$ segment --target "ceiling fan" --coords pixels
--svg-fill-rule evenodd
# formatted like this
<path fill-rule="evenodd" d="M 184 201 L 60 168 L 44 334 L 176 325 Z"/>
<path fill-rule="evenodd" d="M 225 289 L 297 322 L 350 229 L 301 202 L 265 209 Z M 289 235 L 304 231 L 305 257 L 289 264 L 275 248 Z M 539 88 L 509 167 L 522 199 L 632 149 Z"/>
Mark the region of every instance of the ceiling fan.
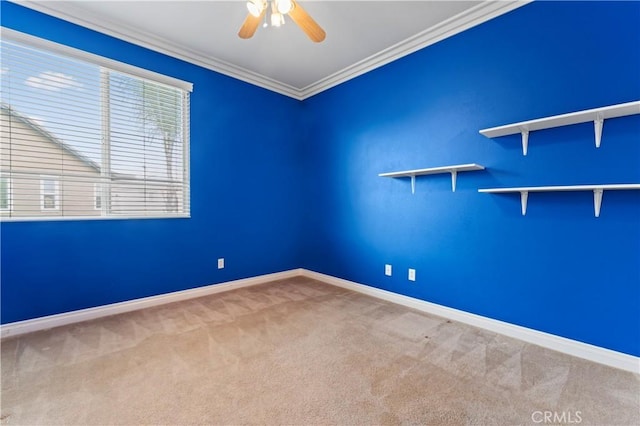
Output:
<path fill-rule="evenodd" d="M 264 22 L 263 26 L 267 27 L 267 16 L 270 6 L 270 21 L 272 26 L 278 27 L 284 24 L 284 15 L 288 15 L 302 30 L 313 42 L 320 42 L 324 40 L 326 36 L 325 32 L 297 2 L 293 0 L 247 0 L 247 7 L 249 13 L 238 33 L 239 37 L 246 39 L 251 38 L 255 33 L 264 16 Z"/>

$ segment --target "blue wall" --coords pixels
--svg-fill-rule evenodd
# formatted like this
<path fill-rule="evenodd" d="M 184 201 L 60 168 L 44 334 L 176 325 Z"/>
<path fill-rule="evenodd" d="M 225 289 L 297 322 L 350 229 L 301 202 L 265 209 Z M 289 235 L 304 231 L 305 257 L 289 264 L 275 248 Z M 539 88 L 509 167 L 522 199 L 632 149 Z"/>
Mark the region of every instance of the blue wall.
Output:
<path fill-rule="evenodd" d="M 477 189 L 495 187 L 640 182 L 640 115 L 606 121 L 601 149 L 594 146 L 593 123 L 531 133 L 528 157 L 522 155 L 519 135 L 492 140 L 479 135 L 479 129 L 535 118 L 640 99 L 640 2 L 535 2 L 462 33 L 309 99 L 304 105 L 307 134 L 306 149 L 307 169 L 319 171 L 308 184 L 305 267 L 310 269 L 477 314 L 640 356 L 640 191 L 605 192 L 600 218 L 594 218 L 592 192 L 530 194 L 527 216 L 521 216 L 519 195 L 478 194 Z M 410 181 L 377 177 L 377 173 L 475 162 L 487 166 L 487 171 L 458 174 L 458 190 L 452 194 L 449 174 L 417 178 L 415 195 L 411 194 Z M 417 269 L 417 282 L 408 282 L 407 268 Z M 384 263 L 393 264 L 394 276 L 384 277 Z"/>
<path fill-rule="evenodd" d="M 34 222 L 4 222 L 1 227 L 1 271 L 2 323 L 10 322 L 174 291 L 299 267 L 301 262 L 299 255 L 300 218 L 297 194 L 299 190 L 299 146 L 292 137 L 298 133 L 299 102 L 182 61 L 159 54 L 6 2 L 2 2 L 2 25 L 11 28 L 195 83 L 191 103 L 191 219 L 173 219 Z M 252 125 L 246 125 L 245 116 L 248 110 L 262 112 L 252 115 Z M 226 269 L 217 270 L 217 257 L 226 258 Z M 282 123 L 277 129 L 271 124 L 275 121 Z"/>
<path fill-rule="evenodd" d="M 2 3 L 3 25 L 193 82 L 191 163 L 192 219 L 162 220 L 2 223 L 2 323 L 299 267 L 303 267 L 485 316 L 640 356 L 640 194 L 636 192 L 605 192 L 601 218 L 594 218 L 591 193 L 530 194 L 527 217 L 521 216 L 519 196 L 479 194 L 476 189 L 486 187 L 640 182 L 640 116 L 607 120 L 601 149 L 594 148 L 592 126 L 585 124 L 531 134 L 529 156 L 522 157 L 519 136 L 490 140 L 478 134 L 479 129 L 512 122 L 640 99 L 640 2 L 535 2 L 299 103 L 186 63 L 63 22 L 11 4 Z M 411 194 L 409 181 L 377 177 L 382 172 L 472 162 L 484 164 L 487 171 L 459 174 L 457 191 L 452 194 L 448 174 L 418 178 L 416 195 Z M 242 122 L 246 108 L 260 108 L 264 113 L 251 128 Z M 277 131 L 265 125 L 277 118 L 290 116 Z M 216 271 L 215 258 L 226 257 L 227 269 Z M 394 264 L 394 276 L 384 277 L 384 263 Z M 415 284 L 406 278 L 408 267 L 418 270 Z M 236 169 L 252 169 L 252 173 L 234 174 Z"/>

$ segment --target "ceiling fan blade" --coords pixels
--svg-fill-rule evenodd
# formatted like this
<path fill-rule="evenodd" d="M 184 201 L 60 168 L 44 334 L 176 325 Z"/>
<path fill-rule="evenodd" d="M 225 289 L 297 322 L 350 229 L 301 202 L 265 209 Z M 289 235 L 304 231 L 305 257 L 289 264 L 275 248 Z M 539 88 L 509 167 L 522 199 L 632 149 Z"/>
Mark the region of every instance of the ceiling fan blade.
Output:
<path fill-rule="evenodd" d="M 238 33 L 238 37 L 245 39 L 251 38 L 255 33 L 264 15 L 265 11 L 264 9 L 260 16 L 256 17 L 251 14 L 248 15 Z"/>
<path fill-rule="evenodd" d="M 291 18 L 313 42 L 320 42 L 324 40 L 326 36 L 325 32 L 297 2 L 293 1 L 293 9 L 288 14 Z"/>

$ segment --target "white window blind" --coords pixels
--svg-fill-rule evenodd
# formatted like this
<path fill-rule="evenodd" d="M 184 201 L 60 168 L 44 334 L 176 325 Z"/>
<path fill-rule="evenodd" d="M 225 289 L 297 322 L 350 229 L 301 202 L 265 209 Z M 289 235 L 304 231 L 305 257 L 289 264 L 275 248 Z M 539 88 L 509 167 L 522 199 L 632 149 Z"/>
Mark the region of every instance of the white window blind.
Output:
<path fill-rule="evenodd" d="M 191 84 L 44 41 L 34 42 L 26 37 L 7 37 L 4 28 L 1 43 L 2 66 L 0 172 L 2 179 L 0 214 L 2 218 L 21 219 L 132 217 L 188 217 L 190 212 L 189 183 L 189 99 Z"/>

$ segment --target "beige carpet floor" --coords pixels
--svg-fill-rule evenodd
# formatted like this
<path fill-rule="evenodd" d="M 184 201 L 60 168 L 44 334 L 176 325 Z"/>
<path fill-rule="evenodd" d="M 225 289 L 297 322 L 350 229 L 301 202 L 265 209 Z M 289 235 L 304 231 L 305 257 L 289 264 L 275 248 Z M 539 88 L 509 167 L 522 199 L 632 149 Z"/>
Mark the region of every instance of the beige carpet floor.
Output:
<path fill-rule="evenodd" d="M 485 331 L 304 278 L 295 278 L 2 340 L 1 423 L 9 425 L 98 424 L 154 424 L 177 425 L 213 424 L 378 425 L 409 424 L 432 425 L 489 425 L 544 424 L 545 413 L 555 424 L 640 425 L 640 376 L 572 357 Z"/>

